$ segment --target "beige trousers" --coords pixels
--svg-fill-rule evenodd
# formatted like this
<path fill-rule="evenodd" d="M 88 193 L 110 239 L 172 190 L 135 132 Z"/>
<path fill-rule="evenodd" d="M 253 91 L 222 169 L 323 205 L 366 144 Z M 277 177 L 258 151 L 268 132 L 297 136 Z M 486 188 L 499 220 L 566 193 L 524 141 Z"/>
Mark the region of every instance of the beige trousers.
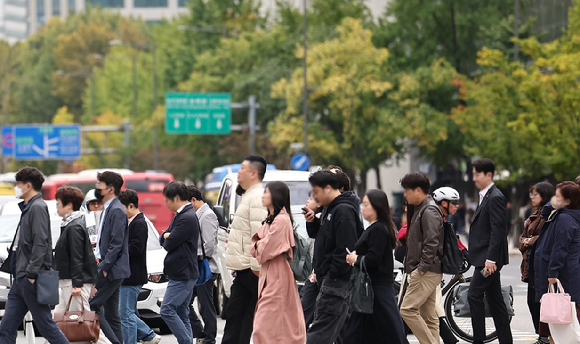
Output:
<path fill-rule="evenodd" d="M 72 293 L 72 280 L 68 279 L 61 280 L 59 282 L 59 304 L 55 306 L 54 313 L 61 313 L 65 312 L 67 304 L 69 300 Z M 88 301 L 90 297 L 93 284 L 84 284 L 81 290 L 81 295 L 80 299 L 78 296 L 73 297 L 69 310 L 72 311 L 81 311 L 83 303 L 86 311 L 90 311 L 90 306 Z M 111 343 L 104 334 L 101 329 L 97 343 L 98 344 L 111 344 Z M 48 340 L 43 343 L 48 344 Z M 90 341 L 85 343 L 91 343 Z"/>
<path fill-rule="evenodd" d="M 436 309 L 437 305 L 437 294 L 441 292 L 437 287 L 440 283 L 442 279 L 442 274 L 430 272 L 421 275 L 418 270 L 414 270 L 407 278 L 408 285 L 405 294 L 403 298 L 400 312 L 403 319 L 408 326 L 419 341 L 420 344 L 439 344 L 439 320 Z"/>

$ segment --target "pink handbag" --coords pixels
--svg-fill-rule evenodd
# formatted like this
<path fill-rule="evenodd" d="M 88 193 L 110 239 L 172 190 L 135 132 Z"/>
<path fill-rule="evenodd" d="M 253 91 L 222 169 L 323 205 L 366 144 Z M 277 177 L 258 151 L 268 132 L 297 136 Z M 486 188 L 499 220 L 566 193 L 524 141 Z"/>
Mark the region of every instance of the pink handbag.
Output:
<path fill-rule="evenodd" d="M 549 287 L 548 293 L 544 294 L 541 299 L 540 318 L 541 322 L 549 324 L 563 324 L 561 325 L 571 324 L 574 318 L 571 305 L 571 298 L 569 294 L 565 293 L 559 279 L 557 283 L 559 293 L 555 293 L 553 283 Z"/>

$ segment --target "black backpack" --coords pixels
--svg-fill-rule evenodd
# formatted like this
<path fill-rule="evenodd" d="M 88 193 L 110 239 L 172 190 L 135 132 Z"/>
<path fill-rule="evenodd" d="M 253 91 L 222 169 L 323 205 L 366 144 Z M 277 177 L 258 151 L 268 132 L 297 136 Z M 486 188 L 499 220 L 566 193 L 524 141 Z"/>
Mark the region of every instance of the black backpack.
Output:
<path fill-rule="evenodd" d="M 438 255 L 442 264 L 442 270 L 444 274 L 456 275 L 463 267 L 463 257 L 458 245 L 457 236 L 452 223 L 443 220 L 444 233 L 443 252 L 438 252 Z M 431 205 L 426 207 L 422 211 L 419 218 L 421 230 L 423 233 L 422 222 L 422 217 L 425 211 L 429 208 L 435 208 L 443 219 L 445 217 L 438 206 Z"/>

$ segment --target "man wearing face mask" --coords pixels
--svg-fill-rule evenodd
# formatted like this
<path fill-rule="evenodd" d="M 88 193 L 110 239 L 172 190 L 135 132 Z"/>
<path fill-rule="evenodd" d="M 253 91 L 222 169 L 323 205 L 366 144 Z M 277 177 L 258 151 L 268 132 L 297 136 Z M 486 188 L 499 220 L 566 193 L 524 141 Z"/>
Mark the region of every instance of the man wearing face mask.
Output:
<path fill-rule="evenodd" d="M 2 271 L 11 272 L 15 279 L 8 295 L 4 316 L 0 325 L 0 344 L 16 343 L 18 325 L 22 324 L 25 314 L 30 311 L 40 332 L 51 343 L 68 343 L 67 339 L 59 329 L 53 319 L 49 305 L 38 304 L 36 296 L 36 280 L 40 270 L 50 270 L 53 262 L 49 212 L 40 192 L 44 179 L 40 171 L 32 167 L 25 167 L 16 174 L 15 196 L 23 200 L 19 205 L 22 212 L 20 223 L 15 235 L 13 243 L 13 250 L 10 254 L 10 267 L 2 266 Z"/>
<path fill-rule="evenodd" d="M 106 337 L 114 344 L 123 344 L 123 338 L 122 325 L 119 310 L 120 287 L 123 281 L 131 275 L 129 260 L 128 243 L 128 223 L 125 209 L 117 197 L 120 193 L 123 182 L 121 175 L 108 171 L 97 174 L 98 183 L 94 193 L 97 200 L 103 202 L 104 206 L 97 236 L 97 244 L 95 250 L 95 256 L 99 262 L 97 281 L 95 285 L 97 292 L 90 302 L 91 310 L 95 311 L 99 317 L 101 328 Z"/>

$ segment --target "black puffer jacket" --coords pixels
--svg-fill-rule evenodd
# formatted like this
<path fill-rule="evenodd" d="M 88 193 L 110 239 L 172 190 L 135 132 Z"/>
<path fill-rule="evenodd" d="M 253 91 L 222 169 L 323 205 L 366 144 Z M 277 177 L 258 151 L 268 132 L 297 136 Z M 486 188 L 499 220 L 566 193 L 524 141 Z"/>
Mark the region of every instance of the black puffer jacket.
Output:
<path fill-rule="evenodd" d="M 59 279 L 72 279 L 72 287 L 81 288 L 86 283 L 95 283 L 97 279 L 97 265 L 88 234 L 85 228 L 85 220 L 82 216 L 73 220 L 64 227 L 61 228 L 61 234 L 56 244 L 55 251 L 55 260 L 56 270 L 59 270 Z"/>

